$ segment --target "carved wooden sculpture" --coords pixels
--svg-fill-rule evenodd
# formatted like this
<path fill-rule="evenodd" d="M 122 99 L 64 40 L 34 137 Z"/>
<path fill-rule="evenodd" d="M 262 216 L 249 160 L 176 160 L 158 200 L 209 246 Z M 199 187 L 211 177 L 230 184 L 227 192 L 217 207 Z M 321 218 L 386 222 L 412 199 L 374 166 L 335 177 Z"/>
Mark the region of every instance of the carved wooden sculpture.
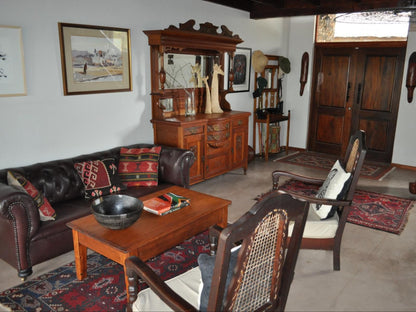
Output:
<path fill-rule="evenodd" d="M 307 52 L 304 52 L 303 57 L 302 55 L 301 67 L 300 86 L 300 95 L 302 96 L 303 94 L 305 85 L 307 81 L 308 73 L 309 60 L 309 56 Z"/>
<path fill-rule="evenodd" d="M 410 57 L 409 59 L 408 68 L 407 74 L 406 85 L 408 92 L 407 98 L 409 103 L 411 103 L 413 99 L 413 95 L 414 89 L 416 85 L 416 52 L 413 52 Z"/>
<path fill-rule="evenodd" d="M 194 66 L 191 65 L 191 72 L 192 76 L 190 80 L 190 82 L 194 84 L 194 87 L 198 87 L 199 88 L 203 87 L 202 82 L 201 73 L 201 69 L 200 64 L 197 64 Z"/>
<path fill-rule="evenodd" d="M 208 82 L 208 76 L 204 77 L 206 78 L 202 78 L 202 80 L 204 83 L 206 87 L 206 101 L 205 110 L 205 114 L 211 114 L 212 112 L 211 94 Z"/>
<path fill-rule="evenodd" d="M 219 64 L 214 64 L 213 74 L 212 78 L 211 89 L 211 101 L 212 113 L 222 113 L 223 111 L 220 106 L 219 99 L 219 86 L 218 75 L 224 75 L 224 73 Z"/>

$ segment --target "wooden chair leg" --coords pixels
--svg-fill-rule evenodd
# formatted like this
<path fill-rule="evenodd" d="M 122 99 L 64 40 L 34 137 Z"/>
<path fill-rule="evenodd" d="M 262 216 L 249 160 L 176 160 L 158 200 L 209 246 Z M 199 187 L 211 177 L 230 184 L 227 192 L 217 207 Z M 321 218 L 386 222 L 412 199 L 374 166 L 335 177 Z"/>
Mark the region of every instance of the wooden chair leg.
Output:
<path fill-rule="evenodd" d="M 270 125 L 268 121 L 266 124 L 266 131 L 265 146 L 266 144 L 265 151 L 265 160 L 268 161 L 269 145 L 270 129 Z"/>
<path fill-rule="evenodd" d="M 263 153 L 263 147 L 262 132 L 261 125 L 263 124 L 259 123 L 258 122 L 258 127 L 259 143 L 259 155 L 261 156 Z"/>
<path fill-rule="evenodd" d="M 335 271 L 339 271 L 340 269 L 340 246 L 334 246 L 333 253 L 333 268 Z"/>

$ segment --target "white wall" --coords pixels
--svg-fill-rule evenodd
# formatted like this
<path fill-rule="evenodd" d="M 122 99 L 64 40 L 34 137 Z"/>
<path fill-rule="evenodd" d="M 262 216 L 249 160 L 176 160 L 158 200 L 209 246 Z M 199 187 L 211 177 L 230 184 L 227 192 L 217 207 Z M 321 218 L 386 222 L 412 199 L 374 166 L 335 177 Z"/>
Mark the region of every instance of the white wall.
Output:
<path fill-rule="evenodd" d="M 416 167 L 416 122 L 415 120 L 416 116 L 416 92 L 414 92 L 412 102 L 408 104 L 407 97 L 406 79 L 409 57 L 416 49 L 416 29 L 411 29 L 409 32 L 405 66 L 404 71 L 398 116 L 395 139 L 393 154 L 393 163 L 401 164 Z"/>
<path fill-rule="evenodd" d="M 309 111 L 309 104 L 311 83 L 313 67 L 314 26 L 314 17 L 308 16 L 306 17 L 292 17 L 290 20 L 290 27 L 289 32 L 290 38 L 288 44 L 288 56 L 291 62 L 291 72 L 285 78 L 286 85 L 283 87 L 286 92 L 286 97 L 285 104 L 291 111 L 291 123 L 289 143 L 291 147 L 306 148 L 307 144 L 307 139 Z M 300 95 L 300 83 L 301 61 L 304 52 L 309 53 L 309 60 L 308 77 L 302 97 Z"/>
<path fill-rule="evenodd" d="M 0 24 L 22 27 L 27 87 L 27 96 L 13 97 L 0 97 L 0 168 L 25 165 L 36 162 L 68 157 L 121 145 L 142 142 L 153 142 L 153 134 L 150 121 L 151 117 L 149 48 L 144 30 L 161 29 L 193 19 L 198 23 L 210 22 L 217 26 L 225 25 L 245 41 L 239 46 L 262 50 L 268 53 L 278 53 L 280 49 L 286 45 L 282 38 L 283 20 L 275 19 L 256 21 L 249 19 L 248 13 L 201 1 L 189 0 L 121 0 L 117 1 L 101 0 L 35 0 L 1 0 Z M 132 73 L 133 91 L 84 95 L 63 96 L 61 65 L 58 29 L 58 22 L 85 24 L 129 28 L 131 33 Z M 234 110 L 252 111 L 252 99 L 251 92 L 230 94 L 228 98 Z"/>
<path fill-rule="evenodd" d="M 250 20 L 248 13 L 198 0 L 120 0 L 115 2 L 107 0 L 1 0 L 0 25 L 22 26 L 28 96 L 16 97 L 0 97 L 0 168 L 24 165 L 87 153 L 121 145 L 142 142 L 153 142 L 153 134 L 151 125 L 149 48 L 143 30 L 160 29 L 193 19 L 198 23 L 209 22 L 219 26 L 224 24 L 245 41 L 239 46 L 262 50 L 266 54 L 277 54 L 288 56 L 293 70 L 284 79 L 284 91 L 285 111 L 291 108 L 292 116 L 290 135 L 290 146 L 306 148 L 311 78 L 313 59 L 313 44 L 314 16 L 258 20 Z M 133 91 L 71 96 L 63 96 L 62 78 L 58 32 L 58 22 L 131 28 L 131 42 Z M 400 107 L 393 162 L 416 167 L 416 144 L 414 144 L 416 99 L 410 105 L 406 101 L 406 89 L 403 82 L 403 93 Z M 229 94 L 227 98 L 233 110 L 253 111 L 253 74 L 250 83 L 250 92 Z M 301 56 L 306 50 L 310 56 L 309 76 L 303 96 L 299 96 L 299 84 Z M 408 53 L 416 48 L 416 35 L 409 36 Z M 252 141 L 252 118 L 250 118 L 249 145 Z M 282 122 L 282 144 L 285 139 L 286 126 Z"/>

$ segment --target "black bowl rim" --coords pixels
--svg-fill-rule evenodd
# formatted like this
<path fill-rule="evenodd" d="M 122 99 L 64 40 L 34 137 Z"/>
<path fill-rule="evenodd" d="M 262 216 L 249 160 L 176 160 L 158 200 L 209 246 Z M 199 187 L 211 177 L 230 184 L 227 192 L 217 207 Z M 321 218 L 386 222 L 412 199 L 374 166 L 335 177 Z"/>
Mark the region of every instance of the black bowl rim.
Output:
<path fill-rule="evenodd" d="M 93 213 L 94 214 L 98 215 L 101 217 L 107 218 L 122 217 L 133 215 L 138 213 L 142 211 L 144 206 L 142 201 L 138 198 L 133 196 L 122 194 L 111 194 L 107 195 L 101 196 L 93 200 L 90 207 Z M 123 197 L 128 197 L 137 200 L 139 205 L 137 209 L 127 213 L 110 215 L 106 214 L 98 213 L 100 212 L 95 211 L 93 207 L 99 203 L 101 203 L 104 198 L 114 197 L 112 196 Z M 96 204 L 94 203 L 98 201 L 100 201 Z"/>

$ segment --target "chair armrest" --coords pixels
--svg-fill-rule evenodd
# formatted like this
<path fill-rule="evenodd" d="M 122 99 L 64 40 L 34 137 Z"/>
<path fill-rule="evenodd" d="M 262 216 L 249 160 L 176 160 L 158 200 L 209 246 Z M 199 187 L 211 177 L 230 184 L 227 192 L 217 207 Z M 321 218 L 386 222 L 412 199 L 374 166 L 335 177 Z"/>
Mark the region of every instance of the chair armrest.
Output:
<path fill-rule="evenodd" d="M 276 170 L 272 172 L 273 190 L 274 190 L 278 189 L 279 179 L 281 176 L 288 177 L 292 179 L 296 180 L 313 184 L 322 184 L 325 180 L 322 179 L 309 177 L 295 174 L 286 171 L 282 171 Z"/>
<path fill-rule="evenodd" d="M 159 172 L 160 173 L 159 180 L 165 182 L 170 183 L 187 188 L 189 188 L 189 181 L 190 169 L 194 162 L 195 157 L 192 151 L 173 147 L 162 146 L 159 162 L 160 165 Z"/>
<path fill-rule="evenodd" d="M 317 198 L 317 197 L 300 194 L 297 193 L 292 191 L 285 191 L 285 193 L 290 195 L 294 198 L 302 201 L 306 201 L 310 203 L 320 204 L 325 205 L 339 206 L 341 207 L 346 206 L 350 206 L 352 202 L 352 201 L 345 200 L 341 200 L 322 198 Z"/>
<path fill-rule="evenodd" d="M 127 311 L 132 311 L 132 304 L 136 301 L 138 292 L 137 285 L 138 276 L 174 311 L 197 311 L 194 307 L 185 300 L 174 291 L 163 281 L 160 278 L 153 270 L 137 257 L 128 257 L 125 263 L 126 270 L 128 277 L 128 287 L 129 299 Z"/>
<path fill-rule="evenodd" d="M 214 225 L 209 228 L 209 233 L 210 251 L 210 255 L 213 256 L 216 254 L 218 243 L 219 237 L 223 228 L 217 225 Z"/>

